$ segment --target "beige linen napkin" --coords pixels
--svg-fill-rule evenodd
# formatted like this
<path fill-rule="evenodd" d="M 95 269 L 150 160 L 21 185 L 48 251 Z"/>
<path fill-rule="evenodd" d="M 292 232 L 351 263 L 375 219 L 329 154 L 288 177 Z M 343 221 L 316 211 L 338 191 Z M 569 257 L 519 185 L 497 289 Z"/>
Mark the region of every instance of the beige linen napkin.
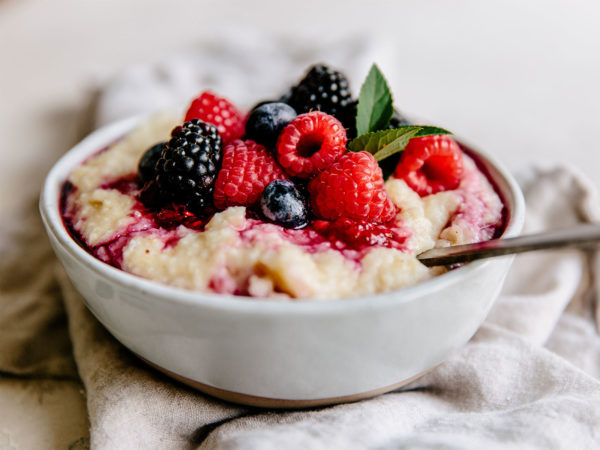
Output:
<path fill-rule="evenodd" d="M 403 390 L 358 403 L 304 411 L 276 412 L 235 406 L 207 397 L 173 381 L 146 366 L 110 336 L 89 313 L 52 255 L 37 218 L 2 216 L 0 226 L 0 372 L 70 378 L 79 375 L 86 389 L 92 447 L 98 449 L 277 448 L 442 448 L 446 449 L 553 448 L 597 448 L 600 441 L 600 339 L 596 326 L 600 272 L 597 254 L 578 252 L 545 252 L 517 257 L 504 291 L 483 326 L 466 346 L 434 370 Z M 224 45 L 173 57 L 162 66 L 133 68 L 111 83 L 100 98 L 97 118 L 98 124 L 158 106 L 180 105 L 206 85 L 249 105 L 254 99 L 271 95 L 291 82 L 315 57 L 314 49 L 288 45 L 281 47 L 249 36 L 246 48 Z M 527 232 L 600 219 L 600 206 L 591 186 L 575 171 L 565 168 L 532 169 L 522 180 L 528 205 Z M 357 41 L 354 45 L 332 46 L 318 58 L 345 68 L 355 80 L 364 74 L 373 58 L 368 42 Z M 258 57 L 272 69 L 273 79 L 247 75 L 262 72 L 255 64 Z M 0 448 L 10 440 L 10 430 L 3 430 L 0 423 Z M 38 432 L 32 423 L 31 433 Z"/>

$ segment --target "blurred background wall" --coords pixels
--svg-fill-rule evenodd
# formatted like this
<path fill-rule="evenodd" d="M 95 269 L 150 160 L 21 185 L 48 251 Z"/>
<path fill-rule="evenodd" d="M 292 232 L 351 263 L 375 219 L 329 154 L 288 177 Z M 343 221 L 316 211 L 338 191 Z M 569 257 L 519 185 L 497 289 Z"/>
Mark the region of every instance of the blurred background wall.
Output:
<path fill-rule="evenodd" d="M 600 119 L 600 3 L 593 0 L 553 1 L 537 0 L 475 1 L 317 1 L 286 2 L 271 0 L 240 1 L 74 0 L 4 0 L 0 2 L 0 133 L 3 163 L 0 194 L 25 174 L 37 180 L 57 156 L 56 151 L 67 149 L 78 136 L 81 124 L 76 121 L 95 89 L 132 64 L 164 60 L 169 53 L 219 40 L 224 29 L 240 27 L 262 30 L 275 39 L 281 36 L 318 44 L 359 34 L 369 35 L 388 48 L 389 60 L 379 61 L 392 86 L 398 107 L 404 112 L 448 128 L 503 160 L 513 170 L 531 162 L 559 160 L 579 165 L 592 178 L 600 167 L 596 129 Z M 33 168 L 27 155 L 35 154 L 39 168 Z M 354 90 L 358 89 L 361 80 L 354 80 Z"/>

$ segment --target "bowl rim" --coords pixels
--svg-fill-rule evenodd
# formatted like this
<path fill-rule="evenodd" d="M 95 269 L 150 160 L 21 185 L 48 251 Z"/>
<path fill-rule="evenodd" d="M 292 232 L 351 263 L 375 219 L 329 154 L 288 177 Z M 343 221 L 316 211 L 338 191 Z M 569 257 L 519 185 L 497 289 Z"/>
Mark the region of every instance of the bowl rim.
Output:
<path fill-rule="evenodd" d="M 60 212 L 60 200 L 62 187 L 71 171 L 93 153 L 109 145 L 147 119 L 152 114 L 142 114 L 115 122 L 95 130 L 64 154 L 53 166 L 46 177 L 40 194 L 39 207 L 42 219 L 47 231 L 75 260 L 120 285 L 138 290 L 142 293 L 148 293 L 147 298 L 156 301 L 155 297 L 182 305 L 202 306 L 228 311 L 276 315 L 296 313 L 312 315 L 390 306 L 414 301 L 425 293 L 438 291 L 463 279 L 475 276 L 495 262 L 489 259 L 472 262 L 433 278 L 399 290 L 341 299 L 313 299 L 306 301 L 270 299 L 193 291 L 168 285 L 132 274 L 112 266 L 96 258 L 79 245 L 71 236 L 66 228 Z M 523 195 L 516 181 L 503 165 L 485 153 L 466 145 L 462 139 L 457 139 L 463 147 L 477 155 L 479 162 L 484 165 L 488 176 L 501 196 L 508 213 L 506 217 L 507 223 L 501 237 L 511 237 L 519 234 L 524 224 L 525 204 Z"/>

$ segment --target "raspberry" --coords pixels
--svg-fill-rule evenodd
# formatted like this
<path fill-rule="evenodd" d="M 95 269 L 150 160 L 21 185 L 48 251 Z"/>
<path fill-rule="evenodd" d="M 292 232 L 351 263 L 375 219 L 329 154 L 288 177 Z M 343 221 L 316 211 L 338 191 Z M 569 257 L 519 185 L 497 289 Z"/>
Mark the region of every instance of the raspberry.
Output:
<path fill-rule="evenodd" d="M 451 137 L 444 135 L 437 135 L 415 138 L 411 139 L 402 154 L 394 173 L 395 178 L 403 179 L 411 188 L 421 196 L 425 196 L 439 192 L 458 188 L 463 174 L 463 165 L 462 152 L 459 146 Z"/>
<path fill-rule="evenodd" d="M 185 119 L 186 122 L 194 119 L 198 119 L 216 126 L 221 137 L 225 145 L 236 139 L 240 138 L 244 134 L 245 122 L 243 114 L 231 103 L 227 99 L 220 97 L 209 91 L 205 91 L 199 96 L 193 100 L 186 114 Z"/>
<path fill-rule="evenodd" d="M 222 148 L 222 141 L 216 127 L 195 119 L 173 129 L 171 138 L 162 151 L 155 167 L 155 183 L 158 190 L 159 201 L 163 204 L 172 203 L 186 206 L 190 211 L 197 214 L 205 212 L 205 208 L 209 206 L 214 183 L 221 160 Z"/>
<path fill-rule="evenodd" d="M 371 154 L 367 152 L 362 152 L 344 154 L 334 163 L 309 182 L 309 191 L 311 195 L 313 210 L 316 216 L 326 219 L 333 220 L 344 218 L 375 223 L 382 223 L 391 220 L 395 214 L 395 208 L 384 189 L 381 169 Z"/>
<path fill-rule="evenodd" d="M 279 137 L 277 144 L 277 157 L 280 164 L 289 175 L 303 178 L 307 178 L 328 167 L 344 153 L 347 140 L 345 130 L 339 121 L 331 115 L 316 111 L 299 115 L 284 128 Z"/>
<path fill-rule="evenodd" d="M 215 206 L 220 209 L 224 209 L 229 206 L 252 206 L 258 201 L 264 189 L 270 182 L 280 179 L 287 179 L 287 177 L 270 152 L 265 147 L 250 140 L 236 140 L 225 147 L 224 152 L 222 166 L 216 181 L 213 198 Z"/>

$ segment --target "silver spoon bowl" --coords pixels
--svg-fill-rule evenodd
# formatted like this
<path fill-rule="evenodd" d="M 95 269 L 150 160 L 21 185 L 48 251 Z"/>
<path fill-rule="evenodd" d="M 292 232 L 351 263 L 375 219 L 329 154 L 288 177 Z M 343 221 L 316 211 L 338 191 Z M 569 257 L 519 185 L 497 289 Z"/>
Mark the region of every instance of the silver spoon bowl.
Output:
<path fill-rule="evenodd" d="M 422 253 L 417 256 L 421 263 L 427 266 L 449 265 L 468 262 L 480 259 L 510 254 L 514 254 L 537 250 L 560 248 L 591 248 L 600 245 L 600 224 L 584 224 L 566 228 L 553 230 L 511 238 L 489 240 L 484 242 L 431 249 Z"/>

